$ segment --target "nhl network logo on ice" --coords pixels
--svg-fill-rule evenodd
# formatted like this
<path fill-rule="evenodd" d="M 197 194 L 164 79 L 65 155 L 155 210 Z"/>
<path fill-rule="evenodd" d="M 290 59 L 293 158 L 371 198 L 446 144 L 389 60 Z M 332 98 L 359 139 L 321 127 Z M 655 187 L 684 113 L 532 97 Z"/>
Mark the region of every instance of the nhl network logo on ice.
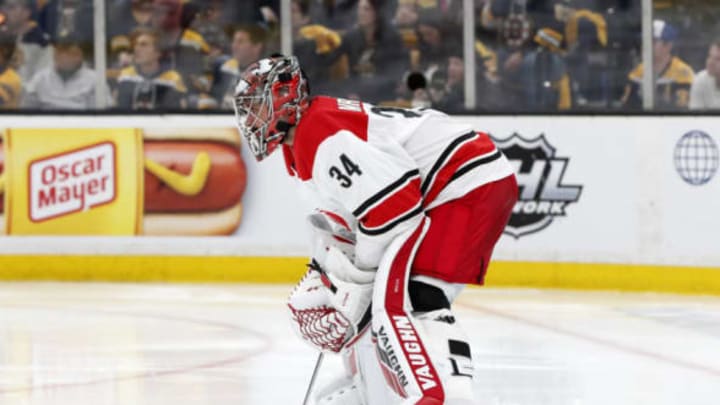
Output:
<path fill-rule="evenodd" d="M 510 161 L 515 169 L 520 192 L 519 199 L 515 206 L 507 227 L 504 232 L 516 238 L 539 231 L 550 225 L 556 216 L 565 216 L 567 205 L 578 201 L 583 187 L 579 185 L 564 185 L 562 181 L 570 159 L 565 157 L 557 157 L 555 148 L 549 143 L 543 134 L 531 139 L 526 139 L 516 133 L 508 138 L 494 141 Z"/>

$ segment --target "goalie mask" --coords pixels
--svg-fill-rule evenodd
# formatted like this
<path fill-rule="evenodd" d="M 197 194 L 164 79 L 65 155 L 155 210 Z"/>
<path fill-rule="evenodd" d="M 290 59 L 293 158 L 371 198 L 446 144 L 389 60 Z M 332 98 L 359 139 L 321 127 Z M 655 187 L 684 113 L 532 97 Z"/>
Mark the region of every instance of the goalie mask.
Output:
<path fill-rule="evenodd" d="M 274 56 L 259 61 L 251 65 L 243 72 L 235 90 L 235 110 L 238 128 L 248 144 L 255 158 L 259 161 L 270 155 L 284 139 L 291 127 L 297 124 L 303 111 L 308 105 L 308 84 L 295 57 Z"/>

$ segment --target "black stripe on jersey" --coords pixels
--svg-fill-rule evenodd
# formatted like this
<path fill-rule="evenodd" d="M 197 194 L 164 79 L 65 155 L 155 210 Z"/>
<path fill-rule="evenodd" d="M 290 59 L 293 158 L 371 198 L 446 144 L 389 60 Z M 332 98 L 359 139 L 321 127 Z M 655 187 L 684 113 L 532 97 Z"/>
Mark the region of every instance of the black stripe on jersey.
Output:
<path fill-rule="evenodd" d="M 366 235 L 373 236 L 382 234 L 391 230 L 396 226 L 401 223 L 423 212 L 422 204 L 418 204 L 418 205 L 415 209 L 382 227 L 369 229 L 360 224 L 358 226 L 359 231 Z"/>
<path fill-rule="evenodd" d="M 448 184 L 453 181 L 465 174 L 471 170 L 481 165 L 486 164 L 499 159 L 502 155 L 501 151 L 496 149 L 496 152 L 490 155 L 473 161 L 473 160 L 470 161 L 456 171 L 453 175 L 448 182 Z"/>
<path fill-rule="evenodd" d="M 425 195 L 433 181 L 437 173 L 445 164 L 450 155 L 462 144 L 466 141 L 478 135 L 473 131 L 459 137 L 454 140 L 444 150 L 436 161 L 423 182 L 421 186 L 421 191 L 422 195 Z"/>
<path fill-rule="evenodd" d="M 359 219 L 375 204 L 384 198 L 391 195 L 394 190 L 402 186 L 410 179 L 416 176 L 419 176 L 419 171 L 417 168 L 406 173 L 399 179 L 381 190 L 369 198 L 356 209 L 352 212 L 355 217 Z"/>

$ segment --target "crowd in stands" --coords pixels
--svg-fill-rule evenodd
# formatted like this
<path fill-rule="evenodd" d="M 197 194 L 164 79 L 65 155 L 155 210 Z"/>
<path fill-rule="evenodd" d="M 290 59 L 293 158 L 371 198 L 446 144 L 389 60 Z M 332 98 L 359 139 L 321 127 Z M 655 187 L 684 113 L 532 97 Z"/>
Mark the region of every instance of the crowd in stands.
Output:
<path fill-rule="evenodd" d="M 97 94 L 108 94 L 103 104 L 120 110 L 232 110 L 232 91 L 240 73 L 252 62 L 280 50 L 280 0 L 106 0 L 107 72 L 97 72 L 93 67 L 93 0 L 0 0 L 0 107 L 5 108 L 94 110 Z M 474 58 L 476 111 L 638 111 L 642 109 L 642 81 L 646 70 L 641 61 L 641 8 L 638 0 L 475 0 Z M 463 0 L 291 0 L 292 47 L 310 79 L 312 93 L 360 99 L 391 106 L 433 107 L 452 112 L 465 112 L 465 69 L 462 33 Z M 710 0 L 655 0 L 653 33 L 655 104 L 657 110 L 720 109 L 720 5 Z M 108 87 L 97 93 L 98 82 Z"/>

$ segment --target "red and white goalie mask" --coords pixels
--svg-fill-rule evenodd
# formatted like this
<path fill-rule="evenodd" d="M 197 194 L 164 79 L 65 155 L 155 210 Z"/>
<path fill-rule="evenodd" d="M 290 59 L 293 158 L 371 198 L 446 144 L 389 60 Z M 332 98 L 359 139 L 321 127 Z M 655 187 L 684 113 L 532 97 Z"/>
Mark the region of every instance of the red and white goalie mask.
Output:
<path fill-rule="evenodd" d="M 251 65 L 243 72 L 235 89 L 235 110 L 238 127 L 255 157 L 259 161 L 270 155 L 284 139 L 290 128 L 297 124 L 302 113 L 308 104 L 308 84 L 301 70 L 297 59 L 293 56 L 276 56 L 262 59 Z"/>

